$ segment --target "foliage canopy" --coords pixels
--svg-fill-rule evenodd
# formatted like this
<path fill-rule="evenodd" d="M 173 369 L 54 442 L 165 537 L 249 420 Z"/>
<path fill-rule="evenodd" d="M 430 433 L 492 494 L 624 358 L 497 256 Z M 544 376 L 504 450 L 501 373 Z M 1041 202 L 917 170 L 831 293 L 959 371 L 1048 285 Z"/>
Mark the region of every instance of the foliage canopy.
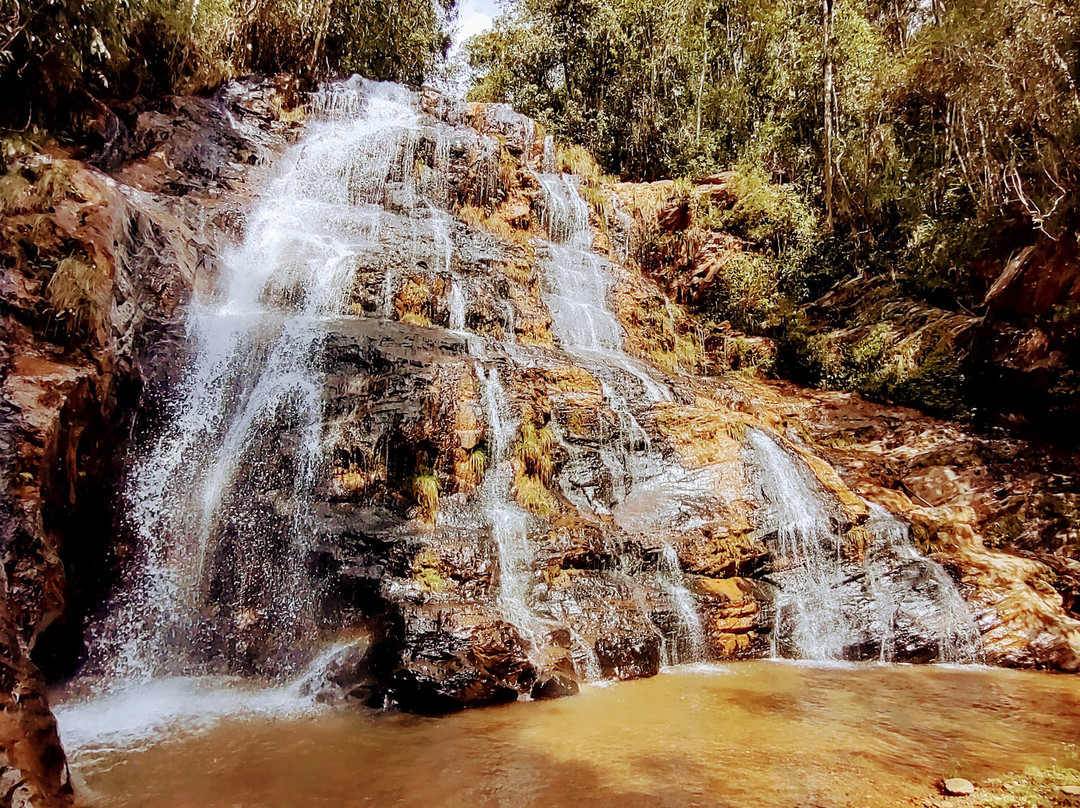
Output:
<path fill-rule="evenodd" d="M 450 46 L 446 26 L 453 13 L 453 0 L 1 0 L 0 5 L 0 96 L 6 100 L 0 112 L 0 125 L 21 129 L 33 124 L 77 135 L 80 122 L 103 103 L 171 92 L 194 92 L 213 86 L 230 77 L 252 73 L 288 72 L 308 82 L 357 72 L 373 78 L 421 83 Z"/>
<path fill-rule="evenodd" d="M 964 251 L 982 245 L 988 233 L 1030 228 L 1054 238 L 1075 224 L 1080 161 L 1080 11 L 1066 0 L 835 0 L 834 34 L 837 198 L 837 222 L 878 247 L 895 247 L 946 274 Z M 823 168 L 824 40 L 821 2 L 806 0 L 519 0 L 485 33 L 468 42 L 473 100 L 508 101 L 568 139 L 589 145 L 606 170 L 633 179 L 702 175 L 741 164 L 766 171 L 773 181 L 791 184 L 810 199 L 821 199 Z"/>

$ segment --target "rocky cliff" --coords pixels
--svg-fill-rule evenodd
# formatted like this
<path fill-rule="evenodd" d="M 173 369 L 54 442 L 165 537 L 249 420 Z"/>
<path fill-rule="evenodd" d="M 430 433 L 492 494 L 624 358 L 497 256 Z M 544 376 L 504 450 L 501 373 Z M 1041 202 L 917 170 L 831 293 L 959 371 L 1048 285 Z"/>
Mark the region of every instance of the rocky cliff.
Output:
<path fill-rule="evenodd" d="M 677 268 L 643 254 L 667 201 L 647 187 L 614 187 L 559 175 L 573 164 L 532 123 L 502 107 L 455 105 L 435 94 L 382 89 L 403 125 L 365 159 L 324 167 L 340 196 L 300 187 L 298 199 L 351 235 L 345 293 L 327 308 L 311 360 L 318 375 L 319 464 L 306 469 L 305 413 L 285 405 L 268 408 L 266 427 L 242 447 L 243 473 L 218 490 L 229 504 L 213 517 L 192 599 L 167 612 L 192 630 L 183 658 L 200 669 L 274 678 L 308 666 L 318 646 L 329 648 L 304 685 L 319 697 L 433 713 L 514 699 L 569 695 L 586 679 L 648 677 L 666 662 L 749 657 L 810 647 L 797 604 L 784 599 L 800 574 L 789 543 L 836 546 L 835 580 L 819 596 L 857 616 L 839 629 L 837 653 L 850 658 L 939 659 L 962 644 L 937 611 L 952 577 L 966 601 L 988 662 L 1075 671 L 1080 665 L 1075 462 L 1066 454 L 1001 433 L 983 434 L 909 410 L 763 379 L 748 359 L 769 346 L 700 319 L 668 295 Z M 183 321 L 192 292 L 219 299 L 222 248 L 256 232 L 246 215 L 276 156 L 300 130 L 281 82 L 247 82 L 205 98 L 168 99 L 140 113 L 105 171 L 53 149 L 12 157 L 4 177 L 3 411 L 5 612 L 0 613 L 8 670 L 2 683 L 7 757 L 0 803 L 45 805 L 69 799 L 62 754 L 34 660 L 54 680 L 70 675 L 88 656 L 83 639 L 113 627 L 102 606 L 133 579 L 145 553 L 120 494 L 133 488 L 124 471 L 172 428 L 185 375 L 195 366 Z M 204 463 L 180 464 L 164 483 L 177 520 L 153 523 L 167 540 L 188 535 L 183 487 L 195 488 Z M 289 275 L 254 291 L 275 324 L 310 304 L 301 280 Z M 285 489 L 303 467 L 311 521 L 305 521 L 296 577 L 280 576 L 296 494 Z M 888 644 L 874 631 L 882 609 L 869 584 L 899 593 Z M 324 119 L 363 114 L 366 92 L 315 104 Z M 312 612 L 286 622 L 278 605 L 302 577 Z M 820 516 L 807 522 L 783 509 L 778 483 L 788 484 Z M 308 255 L 288 241 L 273 243 L 267 262 Z"/>
<path fill-rule="evenodd" d="M 735 379 L 768 412 L 789 414 L 810 451 L 832 464 L 855 493 L 909 519 L 920 545 L 961 581 L 983 629 L 987 659 L 995 664 L 1047 666 L 1075 670 L 1078 567 L 1077 470 L 1069 429 L 1055 427 L 1070 408 L 1071 332 L 1067 325 L 1078 265 L 1070 242 L 1022 250 L 1003 267 L 987 261 L 986 314 L 954 313 L 911 300 L 865 278 L 832 290 L 816 304 L 818 320 L 834 324 L 805 340 L 837 370 L 831 381 L 841 386 L 855 385 L 858 378 L 901 379 L 891 390 L 941 383 L 932 396 L 953 396 L 948 405 L 961 404 L 964 393 L 940 379 L 942 364 L 970 376 L 983 395 L 982 415 L 1013 413 L 1028 429 L 979 428 L 929 416 L 909 408 L 877 403 L 852 393 L 817 391 L 765 380 L 783 370 L 775 340 L 741 332 L 729 322 L 719 321 L 709 299 L 725 286 L 724 272 L 755 247 L 723 230 L 706 235 L 694 217 L 710 206 L 737 205 L 727 174 L 705 180 L 687 191 L 669 182 L 615 185 L 615 193 L 638 224 L 637 264 L 667 295 L 684 303 L 689 323 L 681 330 L 701 333 L 712 372 L 730 367 L 726 384 Z M 1061 444 L 1030 437 L 1033 423 L 1055 430 Z"/>

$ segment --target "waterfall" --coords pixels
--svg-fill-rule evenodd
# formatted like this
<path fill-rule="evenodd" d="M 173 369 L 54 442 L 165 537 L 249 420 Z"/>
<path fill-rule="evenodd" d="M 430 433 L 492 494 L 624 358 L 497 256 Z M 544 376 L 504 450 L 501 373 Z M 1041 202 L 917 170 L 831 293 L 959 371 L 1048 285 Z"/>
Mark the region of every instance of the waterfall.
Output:
<path fill-rule="evenodd" d="M 560 347 L 581 361 L 600 381 L 603 398 L 616 417 L 614 433 L 601 450 L 601 461 L 610 472 L 613 496 L 617 504 L 628 504 L 636 490 L 674 476 L 683 476 L 680 468 L 664 459 L 652 446 L 648 434 L 633 412 L 631 401 L 644 401 L 650 404 L 673 399 L 668 388 L 654 379 L 645 364 L 629 356 L 622 347 L 624 332 L 608 301 L 612 286 L 611 266 L 593 248 L 593 235 L 589 220 L 589 210 L 578 189 L 577 178 L 562 174 L 542 173 L 537 176 L 543 191 L 542 219 L 551 239 L 545 246 L 547 257 L 542 266 L 548 286 L 545 298 Z M 679 625 L 673 648 L 665 641 L 666 660 L 670 663 L 700 660 L 706 645 L 702 623 L 693 598 L 685 584 L 674 546 L 668 540 L 662 548 L 658 564 L 658 583 L 671 602 Z M 543 163 L 547 167 L 554 164 L 552 144 L 545 140 Z"/>
<path fill-rule="evenodd" d="M 532 567 L 532 557 L 528 537 L 528 514 L 514 503 L 511 493 L 513 474 L 511 462 L 512 443 L 518 426 L 511 420 L 505 394 L 496 368 L 477 367 L 482 383 L 482 402 L 489 433 L 492 467 L 486 475 L 480 495 L 482 506 L 497 550 L 499 571 L 498 600 L 502 614 L 520 633 L 532 650 L 540 643 L 539 620 L 528 603 L 528 590 Z"/>
<path fill-rule="evenodd" d="M 522 639 L 538 676 L 558 645 L 588 677 L 598 677 L 628 645 L 655 667 L 657 645 L 666 664 L 697 661 L 708 653 L 702 617 L 682 569 L 675 533 L 717 510 L 714 472 L 684 469 L 646 427 L 675 397 L 658 370 L 626 353 L 624 331 L 612 307 L 614 265 L 594 250 L 590 213 L 575 178 L 557 173 L 554 141 L 546 138 L 537 181 L 546 239 L 532 239 L 529 215 L 499 220 L 499 206 L 530 187 L 503 189 L 509 137 L 520 146 L 518 174 L 535 168 L 534 129 L 504 107 L 494 111 L 501 139 L 435 121 L 412 90 L 353 79 L 315 93 L 309 130 L 284 155 L 251 209 L 241 242 L 225 252 L 213 292 L 200 292 L 188 311 L 190 355 L 153 438 L 132 461 L 125 490 L 128 525 L 141 555 L 106 618 L 93 629 L 94 664 L 110 683 L 241 673 L 311 683 L 318 679 L 320 641 L 372 617 L 370 602 L 390 610 L 413 598 L 401 622 L 460 609 Z M 849 657 L 967 659 L 976 654 L 975 631 L 947 574 L 917 553 L 902 522 L 877 509 L 861 529 L 870 537 L 864 558 L 847 559 L 839 516 L 807 468 L 763 432 L 750 430 L 747 449 L 777 564 L 776 653 L 826 659 Z M 402 481 L 422 477 L 447 494 L 423 515 Z M 524 474 L 526 429 L 545 430 L 543 458 Z M 534 253 L 539 264 L 515 275 L 504 267 Z M 331 597 L 321 586 L 353 576 Z M 526 477 L 540 492 L 527 507 Z M 556 348 L 547 337 L 547 305 Z M 348 615 L 333 623 L 337 605 Z"/>
<path fill-rule="evenodd" d="M 669 541 L 662 545 L 658 569 L 661 586 L 671 600 L 675 608 L 678 621 L 678 632 L 674 640 L 674 646 L 668 650 L 668 663 L 689 662 L 704 659 L 706 642 L 702 621 L 693 597 L 683 582 L 683 577 L 675 548 Z"/>
<path fill-rule="evenodd" d="M 310 498 L 324 463 L 321 346 L 333 321 L 349 311 L 358 256 L 378 249 L 385 194 L 392 188 L 406 199 L 412 196 L 412 158 L 418 114 L 407 89 L 356 81 L 328 88 L 314 97 L 314 117 L 307 135 L 282 158 L 281 168 L 253 206 L 242 243 L 224 255 L 217 293 L 196 297 L 187 316 L 192 357 L 167 409 L 167 422 L 157 441 L 134 463 L 126 493 L 130 525 L 144 555 L 140 570 L 97 633 L 96 652 L 113 678 L 244 670 L 274 673 L 301 666 L 314 632 L 317 591 L 307 571 L 313 533 Z"/>
<path fill-rule="evenodd" d="M 773 576 L 780 587 L 775 600 L 774 654 L 817 660 L 866 659 L 962 662 L 977 659 L 979 650 L 978 632 L 953 582 L 939 565 L 919 555 L 904 524 L 878 507 L 872 507 L 869 520 L 862 527 L 866 542 L 859 559 L 846 555 L 839 512 L 807 466 L 762 430 L 750 429 L 747 435 L 747 460 L 752 471 L 758 500 L 767 504 L 762 523 L 771 534 L 772 552 L 778 566 Z"/>
<path fill-rule="evenodd" d="M 542 146 L 541 163 L 541 168 L 542 172 L 549 175 L 557 173 L 557 156 L 555 140 L 553 135 L 549 134 L 544 137 Z"/>
<path fill-rule="evenodd" d="M 592 248 L 593 240 L 587 205 L 578 192 L 576 178 L 560 174 L 540 174 L 539 179 L 544 193 L 543 220 L 552 240 L 546 246 L 548 257 L 545 263 L 545 275 L 550 285 L 545 300 L 551 312 L 554 330 L 561 346 L 584 361 L 615 368 L 630 378 L 649 402 L 670 401 L 672 397 L 666 385 L 657 382 L 643 363 L 630 357 L 622 348 L 623 330 L 608 302 L 612 281 L 610 265 Z"/>
<path fill-rule="evenodd" d="M 451 285 L 449 305 L 449 325 L 451 330 L 464 333 L 466 326 L 466 306 L 463 287 L 464 283 L 460 277 L 454 275 L 451 279 Z"/>

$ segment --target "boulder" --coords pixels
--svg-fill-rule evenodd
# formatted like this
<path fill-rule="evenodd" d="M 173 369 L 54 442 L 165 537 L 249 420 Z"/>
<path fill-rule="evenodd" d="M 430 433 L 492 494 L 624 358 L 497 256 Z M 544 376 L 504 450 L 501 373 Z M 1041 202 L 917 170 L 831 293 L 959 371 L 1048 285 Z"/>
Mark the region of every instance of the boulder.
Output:
<path fill-rule="evenodd" d="M 603 633 L 597 640 L 595 649 L 604 677 L 624 680 L 654 676 L 660 671 L 661 651 L 659 639 L 656 635 L 643 630 L 617 629 Z"/>
<path fill-rule="evenodd" d="M 516 630 L 492 609 L 463 604 L 420 607 L 402 605 L 399 624 L 390 631 L 391 654 L 398 659 L 390 677 L 388 697 L 404 709 L 423 714 L 442 714 L 470 707 L 515 701 L 520 695 L 530 693 L 538 675 L 528 657 L 526 645 Z"/>
<path fill-rule="evenodd" d="M 317 701 L 330 703 L 354 700 L 367 703 L 375 693 L 380 683 L 371 652 L 373 639 L 369 634 L 358 638 L 333 644 L 330 652 L 317 661 L 317 667 L 300 686 L 303 694 L 313 696 Z"/>
<path fill-rule="evenodd" d="M 530 695 L 535 700 L 546 700 L 575 695 L 579 692 L 579 685 L 576 679 L 561 673 L 555 673 L 542 676 L 533 686 Z"/>

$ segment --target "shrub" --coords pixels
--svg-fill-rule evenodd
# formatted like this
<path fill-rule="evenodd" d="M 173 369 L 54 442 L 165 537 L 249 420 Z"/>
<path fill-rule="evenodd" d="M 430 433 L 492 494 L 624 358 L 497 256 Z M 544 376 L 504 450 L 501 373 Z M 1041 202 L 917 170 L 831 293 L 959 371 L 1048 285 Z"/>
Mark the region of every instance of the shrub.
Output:
<path fill-rule="evenodd" d="M 445 589 L 447 582 L 442 571 L 442 560 L 433 550 L 425 549 L 418 553 L 412 561 L 413 579 L 425 592 L 437 593 Z"/>
<path fill-rule="evenodd" d="M 730 319 L 741 327 L 749 329 L 762 328 L 779 306 L 779 284 L 780 270 L 777 260 L 769 256 L 753 252 L 742 252 L 730 256 L 717 273 L 714 286 L 710 293 L 713 311 L 723 318 Z"/>
<path fill-rule="evenodd" d="M 792 185 L 773 183 L 757 166 L 743 166 L 727 180 L 727 191 L 733 201 L 729 204 L 708 207 L 704 213 L 703 223 L 708 229 L 730 231 L 749 242 L 788 259 L 805 257 L 820 241 L 820 227 L 817 215 L 806 196 Z"/>

